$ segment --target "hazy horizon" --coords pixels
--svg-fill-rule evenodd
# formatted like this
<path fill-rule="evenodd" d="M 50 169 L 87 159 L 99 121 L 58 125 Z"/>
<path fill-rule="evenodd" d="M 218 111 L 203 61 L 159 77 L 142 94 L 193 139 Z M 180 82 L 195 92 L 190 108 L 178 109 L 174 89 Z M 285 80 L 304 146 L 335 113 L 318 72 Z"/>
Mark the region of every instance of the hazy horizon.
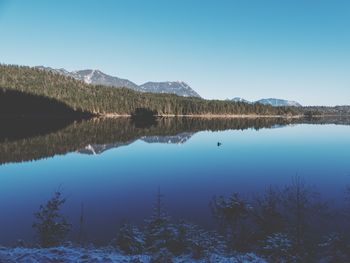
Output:
<path fill-rule="evenodd" d="M 139 84 L 149 81 L 173 81 L 180 80 L 187 83 L 205 99 L 224 99 L 238 97 L 253 101 L 263 98 L 278 98 L 297 101 L 303 105 L 324 105 L 328 106 L 349 104 L 350 94 L 350 18 L 350 4 L 346 1 L 263 1 L 201 1 L 197 0 L 169 2 L 159 1 L 68 1 L 50 2 L 37 0 L 28 2 L 0 0 L 0 33 L 3 39 L 0 45 L 0 63 L 34 66 L 42 65 L 57 68 L 64 68 L 69 71 L 89 68 L 98 69 L 109 75 L 127 79 Z"/>

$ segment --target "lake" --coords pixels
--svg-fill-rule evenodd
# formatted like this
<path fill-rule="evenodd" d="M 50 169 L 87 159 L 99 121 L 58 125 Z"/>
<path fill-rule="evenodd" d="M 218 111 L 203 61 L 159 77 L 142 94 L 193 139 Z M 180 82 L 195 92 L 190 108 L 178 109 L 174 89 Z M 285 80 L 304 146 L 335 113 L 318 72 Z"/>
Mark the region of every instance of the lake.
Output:
<path fill-rule="evenodd" d="M 63 212 L 74 226 L 78 225 L 83 203 L 86 222 L 86 234 L 89 241 L 104 245 L 115 236 L 119 225 L 125 220 L 140 224 L 151 215 L 157 191 L 161 191 L 167 213 L 174 219 L 185 219 L 210 229 L 214 225 L 209 204 L 213 197 L 238 192 L 247 199 L 263 191 L 270 186 L 285 186 L 297 174 L 308 184 L 312 186 L 336 207 L 345 204 L 347 187 L 350 183 L 350 128 L 348 119 L 319 119 L 309 120 L 287 119 L 224 119 L 173 118 L 157 120 L 153 123 L 136 123 L 127 118 L 74 121 L 16 120 L 4 119 L 0 139 L 0 244 L 14 244 L 19 238 L 32 243 L 34 236 L 32 225 L 34 220 L 33 213 L 50 198 L 55 190 L 60 189 L 67 199 Z M 70 237 L 77 238 L 76 227 Z"/>

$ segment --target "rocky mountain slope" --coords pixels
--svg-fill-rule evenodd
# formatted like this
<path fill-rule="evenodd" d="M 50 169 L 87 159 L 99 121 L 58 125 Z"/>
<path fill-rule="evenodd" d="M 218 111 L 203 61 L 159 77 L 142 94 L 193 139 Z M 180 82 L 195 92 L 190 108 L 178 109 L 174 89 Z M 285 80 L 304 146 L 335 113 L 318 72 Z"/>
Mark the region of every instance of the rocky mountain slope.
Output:
<path fill-rule="evenodd" d="M 151 82 L 147 82 L 141 85 L 138 85 L 133 82 L 129 80 L 120 78 L 113 76 L 108 75 L 104 73 L 99 70 L 94 70 L 90 69 L 74 71 L 68 71 L 64 69 L 56 69 L 42 66 L 38 66 L 39 69 L 46 70 L 74 78 L 75 79 L 83 81 L 88 84 L 100 85 L 116 87 L 123 87 L 142 92 L 160 93 L 164 93 L 175 94 L 180 96 L 189 97 L 200 97 L 200 95 L 189 86 L 189 85 L 182 81 Z"/>

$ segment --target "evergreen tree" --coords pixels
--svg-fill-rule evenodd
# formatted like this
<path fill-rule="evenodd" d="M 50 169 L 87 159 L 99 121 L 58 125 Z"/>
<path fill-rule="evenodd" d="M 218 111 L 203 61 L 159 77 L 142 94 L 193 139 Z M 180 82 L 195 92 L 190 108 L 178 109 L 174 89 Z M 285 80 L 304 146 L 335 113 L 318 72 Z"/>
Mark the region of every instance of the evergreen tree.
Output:
<path fill-rule="evenodd" d="M 237 250 L 244 249 L 244 247 L 248 237 L 248 228 L 246 225 L 246 220 L 251 213 L 252 208 L 245 200 L 241 199 L 238 193 L 234 193 L 228 198 L 224 198 L 222 195 L 218 198 L 214 198 L 211 204 L 213 214 L 215 218 L 219 224 L 222 233 L 226 235 L 228 242 L 231 243 L 231 248 Z"/>
<path fill-rule="evenodd" d="M 283 207 L 281 194 L 279 190 L 272 187 L 269 187 L 262 196 L 256 198 L 253 213 L 255 222 L 259 231 L 263 237 L 269 236 L 269 235 L 283 231 L 285 224 L 283 216 L 282 207 Z"/>
<path fill-rule="evenodd" d="M 322 226 L 322 222 L 329 214 L 328 205 L 320 199 L 318 193 L 311 187 L 305 184 L 305 183 L 300 176 L 296 175 L 292 180 L 291 184 L 285 187 L 283 199 L 285 210 L 284 212 L 287 224 L 287 229 L 294 241 L 296 254 L 300 256 L 304 254 L 308 254 L 316 244 L 318 239 L 322 236 L 322 232 L 320 230 L 326 226 Z"/>
<path fill-rule="evenodd" d="M 307 226 L 307 215 L 310 211 L 311 201 L 311 196 L 312 192 L 307 187 L 300 177 L 297 174 L 293 179 L 291 184 L 284 189 L 285 199 L 284 197 L 285 206 L 288 210 L 288 218 L 290 230 L 295 240 L 296 249 L 299 251 L 302 249 L 303 244 Z"/>
<path fill-rule="evenodd" d="M 33 225 L 33 227 L 36 231 L 39 242 L 41 246 L 46 247 L 55 246 L 60 244 L 64 240 L 71 229 L 71 225 L 67 222 L 66 218 L 62 215 L 60 213 L 61 206 L 65 203 L 66 199 L 62 197 L 60 192 L 56 191 L 53 196 L 45 205 L 40 205 L 39 211 L 34 214 L 36 221 Z"/>
<path fill-rule="evenodd" d="M 182 253 L 186 253 L 191 254 L 193 258 L 198 259 L 207 256 L 212 253 L 216 253 L 220 254 L 224 252 L 226 248 L 225 243 L 222 237 L 218 235 L 215 231 L 211 232 L 203 229 L 194 224 L 184 222 L 180 222 L 177 226 L 177 240 L 181 246 L 179 247 L 183 249 Z"/>
<path fill-rule="evenodd" d="M 152 217 L 146 223 L 146 246 L 149 251 L 153 252 L 158 251 L 162 248 L 168 248 L 169 244 L 173 240 L 175 236 L 174 229 L 169 222 L 169 218 L 164 210 L 162 200 L 163 196 L 161 193 L 159 188 L 156 196 L 156 200 Z"/>
<path fill-rule="evenodd" d="M 188 115 L 209 114 L 213 115 L 218 114 L 222 115 L 229 114 L 249 114 L 272 115 L 297 115 L 301 112 L 298 108 L 292 107 L 273 107 L 269 105 L 253 104 L 238 102 L 214 100 L 206 100 L 194 97 L 183 97 L 171 94 L 144 93 L 121 87 L 109 87 L 98 85 L 90 85 L 78 80 L 48 71 L 35 68 L 16 66 L 12 66 L 0 65 L 0 88 L 6 96 L 6 91 L 13 91 L 40 98 L 42 102 L 50 100 L 46 107 L 51 108 L 50 104 L 54 104 L 63 108 L 57 113 L 73 114 L 72 111 L 79 113 L 100 115 L 105 114 L 126 114 L 131 115 L 138 109 L 145 109 L 158 115 Z M 39 110 L 46 112 L 42 107 Z M 9 107 L 14 103 L 8 103 Z M 25 114 L 28 112 L 21 112 Z"/>
<path fill-rule="evenodd" d="M 143 233 L 135 226 L 134 226 L 129 223 L 124 223 L 120 228 L 116 239 L 116 243 L 117 247 L 127 254 L 138 254 L 142 253 L 145 245 Z"/>

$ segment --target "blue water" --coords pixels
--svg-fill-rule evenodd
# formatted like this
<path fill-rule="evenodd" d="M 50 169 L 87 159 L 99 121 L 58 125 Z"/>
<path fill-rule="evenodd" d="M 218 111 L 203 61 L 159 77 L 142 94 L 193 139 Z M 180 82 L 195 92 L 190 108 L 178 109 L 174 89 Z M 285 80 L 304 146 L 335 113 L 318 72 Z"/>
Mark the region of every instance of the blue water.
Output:
<path fill-rule="evenodd" d="M 142 140 L 138 140 L 128 145 L 109 150 L 97 155 L 89 155 L 76 152 L 31 162 L 0 165 L 0 244 L 12 244 L 18 239 L 32 241 L 34 236 L 31 226 L 34 220 L 33 213 L 38 210 L 40 204 L 45 203 L 56 189 L 60 188 L 67 199 L 63 212 L 75 226 L 78 224 L 81 202 L 85 207 L 87 235 L 89 240 L 104 243 L 108 242 L 116 233 L 119 225 L 125 218 L 138 224 L 151 215 L 156 192 L 159 186 L 164 196 L 164 202 L 169 215 L 176 219 L 183 218 L 209 228 L 212 224 L 209 202 L 214 195 L 227 195 L 233 192 L 240 192 L 246 199 L 262 191 L 270 185 L 282 186 L 289 183 L 295 174 L 300 175 L 307 184 L 314 185 L 324 198 L 333 200 L 336 205 L 344 202 L 346 186 L 350 184 L 350 126 L 334 125 L 312 125 L 302 124 L 280 128 L 255 130 L 251 129 L 242 131 L 232 130 L 217 132 L 204 131 L 196 133 L 183 144 L 148 143 Z M 222 143 L 221 147 L 216 146 L 218 141 Z M 74 231 L 71 238 L 77 237 Z"/>

